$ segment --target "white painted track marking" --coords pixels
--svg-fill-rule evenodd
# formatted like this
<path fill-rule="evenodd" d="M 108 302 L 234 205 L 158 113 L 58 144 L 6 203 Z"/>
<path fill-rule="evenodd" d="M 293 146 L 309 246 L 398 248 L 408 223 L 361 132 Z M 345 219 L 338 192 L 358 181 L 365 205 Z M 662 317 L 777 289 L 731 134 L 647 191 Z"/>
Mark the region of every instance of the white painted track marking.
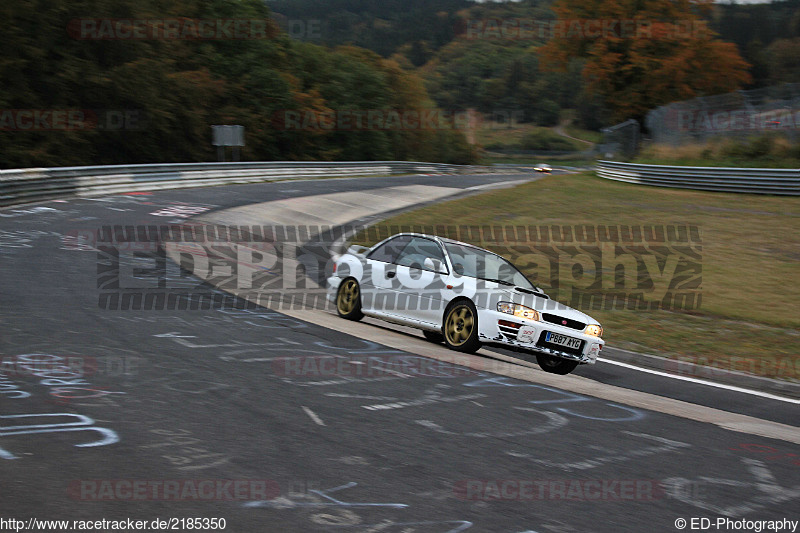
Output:
<path fill-rule="evenodd" d="M 668 373 L 660 371 L 637 366 L 630 364 L 602 358 L 598 358 L 599 362 L 615 365 L 642 372 L 669 378 L 737 392 L 761 397 L 793 404 L 800 404 L 800 399 L 794 399 L 759 391 L 711 381 Z"/>
<path fill-rule="evenodd" d="M 325 426 L 326 425 L 322 419 L 315 413 L 309 408 L 305 406 L 301 406 L 302 408 L 309 417 L 317 424 L 321 426 Z"/>
<path fill-rule="evenodd" d="M 455 352 L 441 345 L 433 344 L 414 333 L 405 333 L 405 328 L 370 319 L 359 322 L 343 320 L 333 313 L 317 310 L 280 310 L 285 315 L 360 338 L 376 342 L 388 347 L 484 372 L 540 384 L 629 406 L 718 426 L 724 429 L 800 444 L 800 427 L 770 421 L 648 393 L 605 384 L 574 374 L 560 376 L 543 372 L 530 363 L 502 354 L 491 352 L 484 347 L 476 356 Z"/>
<path fill-rule="evenodd" d="M 392 330 L 384 324 L 380 326 L 349 322 L 323 311 L 311 310 L 295 311 L 279 309 L 282 314 L 409 353 L 448 362 L 475 370 L 541 384 L 626 405 L 714 425 L 726 429 L 800 444 L 800 427 L 763 420 L 748 416 L 601 383 L 575 375 L 555 376 L 531 367 L 536 365 L 484 350 L 484 357 L 456 353 L 422 339 L 415 334 L 411 335 Z M 398 208 L 423 201 L 439 200 L 460 193 L 461 189 L 417 185 L 374 190 L 364 193 L 343 193 L 299 198 L 253 205 L 216 212 L 194 220 L 215 224 L 257 224 L 276 223 L 291 224 L 304 219 L 303 213 L 313 212 L 331 226 L 387 211 L 386 202 L 392 202 L 391 208 Z M 333 209 L 326 200 L 334 200 L 352 203 L 351 209 L 342 209 L 339 204 Z M 237 294 L 252 301 L 252 294 Z M 265 220 L 265 213 L 269 213 L 270 221 Z M 311 418 L 311 411 L 304 407 Z"/>

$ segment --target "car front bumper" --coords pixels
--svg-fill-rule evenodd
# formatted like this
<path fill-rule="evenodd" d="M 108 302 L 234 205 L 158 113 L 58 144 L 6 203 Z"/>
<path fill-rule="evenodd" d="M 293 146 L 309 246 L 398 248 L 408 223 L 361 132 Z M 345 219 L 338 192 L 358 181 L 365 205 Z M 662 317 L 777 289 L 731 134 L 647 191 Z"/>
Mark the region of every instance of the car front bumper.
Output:
<path fill-rule="evenodd" d="M 545 354 L 586 364 L 594 364 L 597 359 L 604 344 L 601 338 L 585 334 L 581 331 L 551 323 L 522 319 L 502 312 L 489 310 L 478 310 L 479 340 L 483 343 L 501 345 L 528 352 Z M 546 342 L 545 337 L 547 332 L 553 333 L 580 340 L 580 348 L 569 348 Z"/>

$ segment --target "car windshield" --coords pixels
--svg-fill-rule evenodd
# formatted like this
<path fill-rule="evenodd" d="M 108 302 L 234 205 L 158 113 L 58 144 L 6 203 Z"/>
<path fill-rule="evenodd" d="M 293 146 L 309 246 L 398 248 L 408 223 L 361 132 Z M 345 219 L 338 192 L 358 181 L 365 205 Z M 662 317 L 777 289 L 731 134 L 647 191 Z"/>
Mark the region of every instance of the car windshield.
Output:
<path fill-rule="evenodd" d="M 503 284 L 518 286 L 530 290 L 538 290 L 517 268 L 504 258 L 495 254 L 476 247 L 452 243 L 444 243 L 450 257 L 455 274 L 493 281 Z"/>

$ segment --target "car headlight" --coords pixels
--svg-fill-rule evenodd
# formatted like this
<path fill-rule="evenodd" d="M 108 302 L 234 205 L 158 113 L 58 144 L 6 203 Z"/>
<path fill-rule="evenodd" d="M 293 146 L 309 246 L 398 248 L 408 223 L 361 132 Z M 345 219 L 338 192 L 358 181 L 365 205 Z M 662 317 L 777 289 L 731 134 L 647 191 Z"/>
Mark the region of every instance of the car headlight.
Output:
<path fill-rule="evenodd" d="M 603 333 L 603 328 L 598 324 L 589 324 L 584 331 L 588 335 L 599 337 L 601 337 Z"/>
<path fill-rule="evenodd" d="M 513 315 L 520 318 L 537 321 L 539 320 L 539 313 L 535 310 L 526 306 L 509 302 L 498 302 L 497 307 L 497 311 Z"/>

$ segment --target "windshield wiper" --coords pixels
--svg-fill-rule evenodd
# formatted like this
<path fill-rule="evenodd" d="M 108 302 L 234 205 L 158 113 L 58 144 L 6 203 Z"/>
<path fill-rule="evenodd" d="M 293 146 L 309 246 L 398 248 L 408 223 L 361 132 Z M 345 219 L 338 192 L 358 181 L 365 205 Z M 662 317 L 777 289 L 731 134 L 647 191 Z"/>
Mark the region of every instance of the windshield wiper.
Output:
<path fill-rule="evenodd" d="M 511 282 L 505 280 L 489 278 L 478 278 L 485 281 L 494 282 L 510 286 L 514 286 L 515 284 Z"/>
<path fill-rule="evenodd" d="M 525 287 L 516 286 L 515 288 L 517 291 L 532 295 L 546 299 L 550 299 L 549 296 L 536 287 L 535 290 L 531 289 L 523 288 Z"/>

